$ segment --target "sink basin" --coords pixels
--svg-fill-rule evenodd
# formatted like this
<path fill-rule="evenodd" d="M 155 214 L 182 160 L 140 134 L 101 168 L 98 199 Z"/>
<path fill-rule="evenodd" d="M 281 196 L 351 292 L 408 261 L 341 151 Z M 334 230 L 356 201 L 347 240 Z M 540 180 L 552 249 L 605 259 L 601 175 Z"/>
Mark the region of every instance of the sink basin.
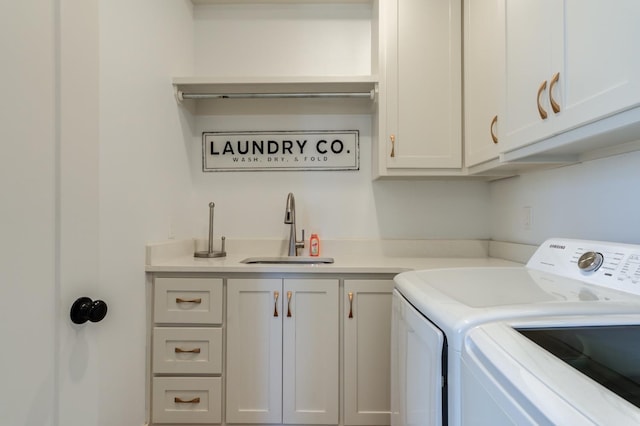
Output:
<path fill-rule="evenodd" d="M 334 259 L 327 257 L 315 257 L 293 256 L 284 256 L 280 257 L 253 257 L 247 258 L 242 260 L 241 263 L 250 264 L 325 264 L 334 263 Z"/>

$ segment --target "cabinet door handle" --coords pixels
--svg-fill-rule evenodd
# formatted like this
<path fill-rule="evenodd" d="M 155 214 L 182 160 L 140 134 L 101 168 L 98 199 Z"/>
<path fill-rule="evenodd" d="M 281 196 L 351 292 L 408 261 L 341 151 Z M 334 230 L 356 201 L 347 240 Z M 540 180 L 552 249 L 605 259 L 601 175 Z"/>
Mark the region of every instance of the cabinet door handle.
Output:
<path fill-rule="evenodd" d="M 542 93 L 546 88 L 547 86 L 547 81 L 545 80 L 540 86 L 537 93 L 537 105 L 540 116 L 543 120 L 547 118 L 547 113 L 542 107 L 540 100 Z"/>
<path fill-rule="evenodd" d="M 549 89 L 549 96 L 552 109 L 555 114 L 559 113 L 561 109 L 560 105 L 557 103 L 553 97 L 553 94 L 554 86 L 558 83 L 559 79 L 559 72 L 558 72 L 553 75 L 553 76 L 550 82 Z"/>
<path fill-rule="evenodd" d="M 202 303 L 202 299 L 200 298 L 192 299 L 188 299 L 176 298 L 176 303 L 180 304 L 189 303 L 199 304 Z"/>
<path fill-rule="evenodd" d="M 196 397 L 190 400 L 183 400 L 182 398 L 176 397 L 174 399 L 174 403 L 200 403 L 200 397 Z"/>
<path fill-rule="evenodd" d="M 279 293 L 278 291 L 274 291 L 274 317 L 278 317 L 279 316 L 278 311 L 278 305 Z"/>
<path fill-rule="evenodd" d="M 292 317 L 291 310 L 291 303 L 292 293 L 293 292 L 289 291 L 287 293 L 288 304 L 287 309 L 287 317 Z"/>
<path fill-rule="evenodd" d="M 490 133 L 494 144 L 496 144 L 498 143 L 498 139 L 494 131 L 494 128 L 497 123 L 498 118 L 497 114 L 492 120 L 490 126 Z"/>
<path fill-rule="evenodd" d="M 353 318 L 353 293 L 351 292 L 348 293 L 349 305 L 349 311 L 348 318 Z"/>
<path fill-rule="evenodd" d="M 392 145 L 390 156 L 392 158 L 396 157 L 395 156 L 395 135 L 390 135 L 391 147 Z"/>
<path fill-rule="evenodd" d="M 201 353 L 201 349 L 200 348 L 188 349 L 184 349 L 177 347 L 175 349 L 175 353 L 192 353 L 197 354 Z"/>

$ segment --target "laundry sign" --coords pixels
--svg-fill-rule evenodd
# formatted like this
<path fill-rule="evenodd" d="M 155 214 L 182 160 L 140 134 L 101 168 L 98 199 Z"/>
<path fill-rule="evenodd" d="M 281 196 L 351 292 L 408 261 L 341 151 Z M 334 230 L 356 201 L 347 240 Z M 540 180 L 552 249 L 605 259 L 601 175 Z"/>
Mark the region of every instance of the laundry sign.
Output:
<path fill-rule="evenodd" d="M 203 171 L 254 171 L 277 170 L 359 170 L 359 133 L 356 129 L 349 131 L 253 131 L 231 132 L 203 132 L 202 140 L 203 158 Z"/>

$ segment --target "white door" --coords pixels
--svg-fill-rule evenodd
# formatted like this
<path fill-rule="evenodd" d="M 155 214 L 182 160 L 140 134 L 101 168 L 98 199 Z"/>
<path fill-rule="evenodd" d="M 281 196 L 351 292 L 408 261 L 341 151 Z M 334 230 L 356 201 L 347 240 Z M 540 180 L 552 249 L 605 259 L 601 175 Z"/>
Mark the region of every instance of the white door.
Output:
<path fill-rule="evenodd" d="M 74 300 L 81 296 L 100 298 L 98 258 L 98 76 L 97 1 L 67 1 L 62 8 L 60 2 L 43 1 L 3 2 L 0 6 L 0 52 L 3 58 L 0 110 L 0 137 L 2 144 L 0 227 L 3 241 L 0 258 L 0 339 L 3 343 L 2 382 L 0 386 L 0 417 L 6 425 L 98 425 L 99 362 L 98 343 L 102 329 L 108 326 L 108 317 L 102 323 L 77 325 L 70 322 L 69 310 Z"/>

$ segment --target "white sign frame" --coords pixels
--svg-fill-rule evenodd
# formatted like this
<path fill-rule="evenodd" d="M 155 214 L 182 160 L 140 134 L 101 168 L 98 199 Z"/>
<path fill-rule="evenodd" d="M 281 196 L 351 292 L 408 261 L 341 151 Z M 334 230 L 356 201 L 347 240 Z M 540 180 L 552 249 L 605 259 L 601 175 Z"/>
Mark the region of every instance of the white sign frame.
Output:
<path fill-rule="evenodd" d="M 236 171 L 303 171 L 318 170 L 325 171 L 348 170 L 359 170 L 359 130 L 324 130 L 320 131 L 238 131 L 232 132 L 218 131 L 202 132 L 202 158 L 203 172 Z"/>

